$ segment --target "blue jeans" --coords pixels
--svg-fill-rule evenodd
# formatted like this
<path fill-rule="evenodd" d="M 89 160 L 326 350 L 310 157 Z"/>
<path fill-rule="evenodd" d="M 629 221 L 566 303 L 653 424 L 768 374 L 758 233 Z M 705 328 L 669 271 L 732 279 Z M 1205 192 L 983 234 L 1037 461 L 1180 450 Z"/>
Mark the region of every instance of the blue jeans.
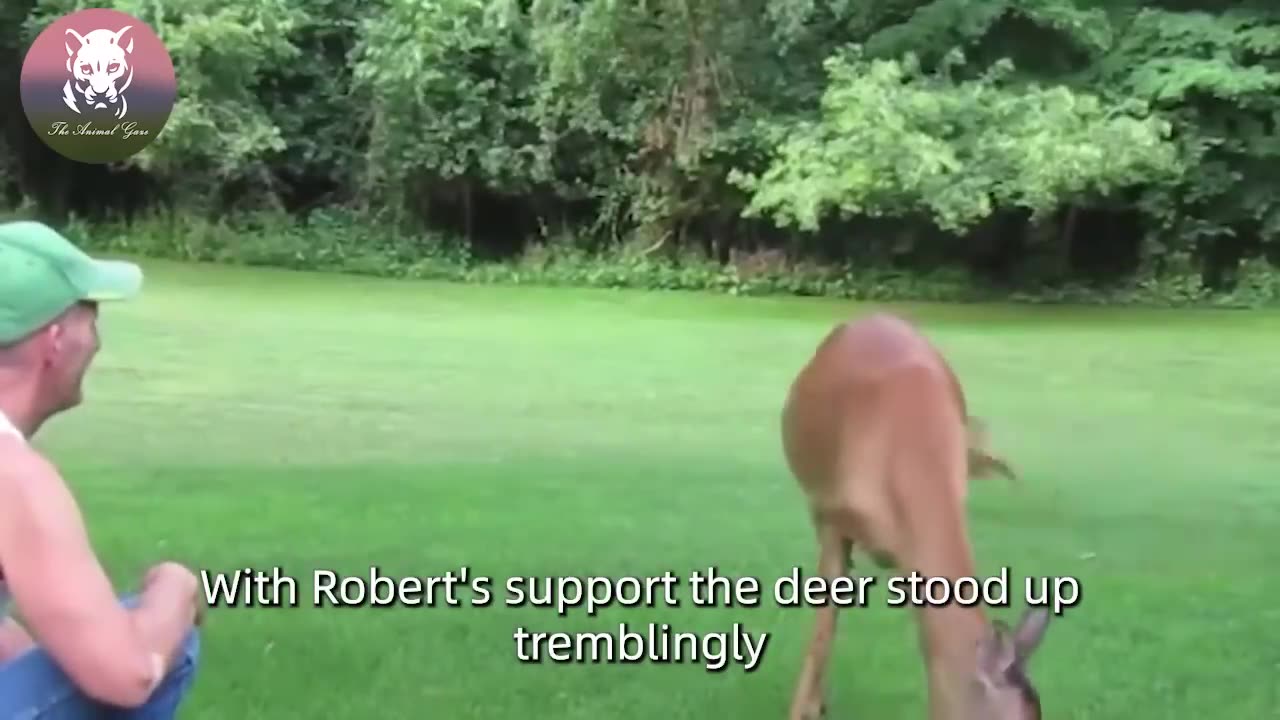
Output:
<path fill-rule="evenodd" d="M 0 666 L 0 720 L 125 720 L 171 720 L 192 685 L 199 657 L 200 645 L 198 632 L 193 629 L 186 637 L 177 663 L 142 706 L 132 710 L 112 707 L 93 700 L 81 692 L 43 649 L 34 648 Z M 125 596 L 121 602 L 127 607 L 134 607 L 137 601 L 135 596 Z"/>

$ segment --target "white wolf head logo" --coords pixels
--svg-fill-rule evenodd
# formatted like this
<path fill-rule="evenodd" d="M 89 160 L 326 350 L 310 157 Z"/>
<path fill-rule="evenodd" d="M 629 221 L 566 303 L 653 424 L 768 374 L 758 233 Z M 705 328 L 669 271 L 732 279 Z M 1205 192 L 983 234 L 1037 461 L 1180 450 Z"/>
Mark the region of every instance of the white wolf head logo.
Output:
<path fill-rule="evenodd" d="M 130 86 L 133 75 L 133 67 L 130 60 L 134 45 L 132 36 L 125 47 L 120 44 L 120 38 L 133 26 L 127 26 L 114 32 L 106 29 L 96 29 L 82 36 L 73 29 L 67 29 L 66 34 L 75 37 L 80 43 L 78 48 L 73 49 L 69 42 L 65 43 L 68 55 L 67 70 L 72 73 L 75 84 L 70 79 L 65 83 L 63 98 L 65 104 L 76 113 L 81 113 L 76 96 L 72 94 L 73 89 L 83 97 L 88 105 L 94 108 L 112 108 L 112 114 L 118 119 L 126 115 L 128 103 L 122 92 Z M 123 85 L 117 87 L 117 82 L 124 76 Z"/>

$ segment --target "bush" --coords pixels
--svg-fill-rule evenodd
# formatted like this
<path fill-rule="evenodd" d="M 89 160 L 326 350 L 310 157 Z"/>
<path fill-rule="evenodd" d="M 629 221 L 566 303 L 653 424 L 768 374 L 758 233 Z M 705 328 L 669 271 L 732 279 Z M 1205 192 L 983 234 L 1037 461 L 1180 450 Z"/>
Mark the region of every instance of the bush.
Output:
<path fill-rule="evenodd" d="M 349 210 L 327 209 L 311 212 L 300 222 L 281 212 L 261 212 L 212 221 L 176 214 L 155 213 L 130 222 L 90 224 L 75 220 L 63 229 L 74 241 L 93 251 L 144 257 L 438 281 L 711 292 L 740 296 L 793 295 L 872 301 L 978 302 L 1007 300 L 1032 303 L 1195 305 L 1251 307 L 1280 306 L 1280 276 L 1263 259 L 1246 264 L 1234 292 L 1213 294 L 1204 288 L 1192 267 L 1156 278 L 1147 274 L 1124 284 L 1100 287 L 1072 284 L 1053 287 L 997 288 L 957 268 L 931 272 L 788 261 L 775 251 L 736 254 L 725 264 L 695 253 L 659 254 L 624 246 L 603 252 L 587 252 L 569 236 L 544 238 L 509 260 L 477 260 L 464 240 L 437 233 L 409 232 Z M 20 209 L 10 217 L 29 216 Z"/>

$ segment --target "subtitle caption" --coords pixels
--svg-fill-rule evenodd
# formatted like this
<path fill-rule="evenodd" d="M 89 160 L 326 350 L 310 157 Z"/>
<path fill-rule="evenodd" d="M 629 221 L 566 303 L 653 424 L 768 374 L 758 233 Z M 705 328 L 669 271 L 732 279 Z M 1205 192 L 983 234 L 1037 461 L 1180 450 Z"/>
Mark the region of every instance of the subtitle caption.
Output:
<path fill-rule="evenodd" d="M 739 664 L 746 673 L 760 668 L 771 633 L 749 631 L 743 623 L 733 623 L 728 632 L 678 632 L 666 623 L 642 623 L 637 628 L 623 622 L 609 632 L 546 632 L 517 627 L 512 634 L 516 658 L 523 663 L 685 663 L 702 663 L 708 672 L 719 672 Z M 465 567 L 437 576 L 390 576 L 373 567 L 364 575 L 344 575 L 324 568 L 311 571 L 311 606 L 319 608 L 385 607 L 491 607 L 494 603 L 494 579 Z M 504 579 L 504 607 L 551 607 L 560 618 L 578 610 L 593 618 L 601 609 L 617 606 L 633 608 L 682 607 L 685 600 L 677 594 L 683 579 L 669 570 L 660 575 L 635 577 L 517 576 Z M 883 603 L 893 608 L 947 605 L 1009 607 L 1010 568 L 989 577 L 962 577 L 955 581 L 913 573 L 887 578 Z M 200 571 L 205 600 L 210 607 L 299 607 L 299 580 L 277 568 L 266 570 L 246 568 L 233 572 Z M 872 600 L 878 578 L 804 576 L 797 567 L 772 582 L 772 599 L 779 607 L 866 607 Z M 691 572 L 687 577 L 690 604 L 696 607 L 758 607 L 762 601 L 762 582 L 754 576 L 726 577 L 713 567 Z M 1023 578 L 1023 600 L 1027 605 L 1048 607 L 1056 616 L 1081 602 L 1081 583 L 1071 576 L 1030 576 Z M 459 597 L 463 589 L 470 592 L 466 601 Z"/>

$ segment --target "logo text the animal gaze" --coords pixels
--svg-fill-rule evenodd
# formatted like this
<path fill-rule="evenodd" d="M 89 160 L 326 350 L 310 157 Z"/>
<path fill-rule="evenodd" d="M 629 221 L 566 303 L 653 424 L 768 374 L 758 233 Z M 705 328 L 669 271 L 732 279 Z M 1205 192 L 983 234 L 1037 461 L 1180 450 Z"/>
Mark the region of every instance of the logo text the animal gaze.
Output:
<path fill-rule="evenodd" d="M 144 19 L 109 8 L 84 8 L 53 20 L 35 38 L 24 56 L 20 78 L 20 96 L 27 122 L 46 146 L 72 161 L 93 164 L 120 162 L 137 155 L 154 142 L 166 124 L 178 100 L 177 81 L 173 61 L 163 41 Z"/>
<path fill-rule="evenodd" d="M 128 104 L 124 92 L 132 82 L 134 70 L 131 61 L 134 45 L 132 36 L 124 46 L 120 40 L 132 26 L 125 26 L 119 30 L 95 29 L 82 36 L 73 29 L 66 29 L 67 70 L 73 75 L 63 86 L 63 101 L 74 112 L 81 114 L 80 97 L 88 108 L 110 109 L 116 119 L 124 118 L 128 111 Z"/>

